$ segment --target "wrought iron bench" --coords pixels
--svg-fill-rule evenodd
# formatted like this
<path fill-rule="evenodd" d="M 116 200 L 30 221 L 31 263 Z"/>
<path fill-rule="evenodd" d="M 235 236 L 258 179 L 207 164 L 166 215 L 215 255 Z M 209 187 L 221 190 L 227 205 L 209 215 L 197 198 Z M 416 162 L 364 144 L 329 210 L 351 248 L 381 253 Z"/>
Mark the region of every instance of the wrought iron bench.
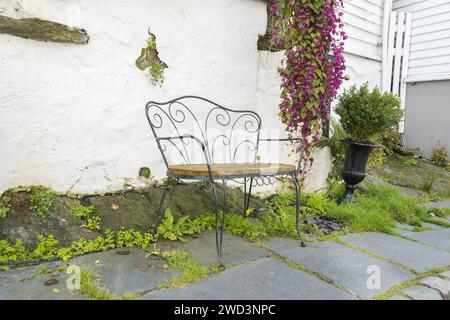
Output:
<path fill-rule="evenodd" d="M 178 182 L 185 179 L 209 181 L 215 201 L 216 227 L 216 248 L 220 264 L 223 265 L 223 238 L 224 222 L 227 211 L 227 182 L 231 181 L 243 183 L 244 187 L 244 212 L 248 211 L 252 186 L 259 184 L 258 180 L 269 179 L 277 176 L 290 177 L 294 184 L 296 192 L 296 228 L 303 247 L 304 243 L 300 229 L 300 187 L 298 176 L 300 169 L 300 160 L 298 165 L 274 163 L 257 163 L 259 142 L 299 141 L 301 139 L 260 139 L 261 119 L 259 115 L 253 111 L 231 110 L 204 98 L 193 96 L 185 96 L 167 102 L 161 103 L 152 101 L 147 103 L 145 109 L 147 118 L 167 169 L 167 177 L 157 215 L 157 226 L 160 222 Z M 220 218 L 215 180 L 222 181 L 223 189 L 223 213 Z"/>

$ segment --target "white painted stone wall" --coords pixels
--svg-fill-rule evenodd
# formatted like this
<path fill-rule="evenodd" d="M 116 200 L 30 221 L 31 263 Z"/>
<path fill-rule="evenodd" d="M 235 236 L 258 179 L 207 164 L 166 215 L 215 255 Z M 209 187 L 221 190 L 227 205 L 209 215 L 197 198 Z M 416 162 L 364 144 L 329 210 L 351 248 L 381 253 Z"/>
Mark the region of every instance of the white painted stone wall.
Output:
<path fill-rule="evenodd" d="M 254 110 L 261 114 L 264 128 L 269 129 L 262 135 L 283 136 L 283 127 L 278 118 L 279 78 L 277 71 L 283 53 L 258 52 L 256 48 L 257 36 L 265 32 L 266 20 L 265 2 L 257 0 L 110 0 L 0 0 L 0 14 L 16 17 L 37 17 L 85 28 L 91 37 L 88 46 L 39 42 L 0 34 L 0 192 L 15 186 L 43 184 L 61 192 L 100 193 L 122 189 L 126 186 L 143 185 L 138 176 L 139 167 L 149 167 L 157 180 L 164 176 L 165 168 L 144 116 L 144 105 L 147 100 L 165 101 L 186 94 L 204 96 L 232 108 Z M 148 77 L 133 64 L 146 42 L 148 27 L 156 35 L 160 58 L 168 64 L 162 88 L 150 86 Z M 380 66 L 371 60 L 348 56 L 350 71 L 353 81 L 360 82 L 366 79 L 378 84 Z M 275 149 L 262 150 L 262 156 L 276 162 L 277 153 L 280 160 L 286 161 L 287 147 Z M 316 189 L 324 188 L 323 169 L 317 178 L 312 178 Z"/>

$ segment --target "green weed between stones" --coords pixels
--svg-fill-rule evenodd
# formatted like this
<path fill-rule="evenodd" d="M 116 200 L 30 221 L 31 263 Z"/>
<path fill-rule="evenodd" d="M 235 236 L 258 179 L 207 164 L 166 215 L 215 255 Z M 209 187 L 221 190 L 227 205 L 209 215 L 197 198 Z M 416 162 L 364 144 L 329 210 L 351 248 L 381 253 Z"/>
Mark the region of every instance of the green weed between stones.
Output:
<path fill-rule="evenodd" d="M 450 228 L 450 223 L 447 223 L 447 222 L 432 218 L 427 217 L 422 221 L 438 225 L 442 227 L 449 228 Z"/>
<path fill-rule="evenodd" d="M 179 250 L 173 250 L 162 253 L 162 258 L 166 260 L 169 267 L 180 269 L 182 270 L 182 275 L 179 277 L 172 278 L 166 286 L 171 287 L 180 287 L 184 286 L 189 283 L 195 282 L 205 277 L 209 273 L 209 269 L 205 266 L 200 264 L 193 258 L 189 256 L 186 252 Z"/>
<path fill-rule="evenodd" d="M 100 300 L 134 300 L 136 297 L 136 295 L 132 293 L 125 293 L 124 295 L 120 296 L 115 295 L 112 293 L 104 286 L 100 283 L 98 274 L 94 273 L 94 272 L 87 268 L 82 268 L 80 276 L 80 291 L 91 299 Z"/>
<path fill-rule="evenodd" d="M 448 217 L 450 214 L 450 208 L 430 208 L 429 210 L 428 208 L 428 213 L 432 214 L 439 217 L 444 218 Z"/>
<path fill-rule="evenodd" d="M 363 195 L 358 195 L 355 203 L 346 203 L 339 205 L 332 201 L 328 201 L 325 206 L 324 215 L 344 223 L 350 228 L 350 231 L 356 232 L 373 231 L 387 233 L 393 233 L 396 222 L 410 224 L 416 226 L 421 226 L 421 222 L 426 220 L 428 216 L 426 209 L 416 204 L 412 199 L 408 198 L 393 188 L 377 186 L 371 185 L 368 189 L 367 193 Z"/>
<path fill-rule="evenodd" d="M 10 210 L 10 208 L 8 207 L 3 207 L 1 208 L 0 209 L 0 218 L 6 218 L 6 217 L 8 214 Z"/>
<path fill-rule="evenodd" d="M 88 206 L 84 206 L 79 203 L 72 209 L 72 215 L 77 218 L 80 219 L 84 220 L 91 216 L 94 210 L 94 206 L 92 205 Z"/>
<path fill-rule="evenodd" d="M 72 209 L 72 215 L 77 218 L 85 221 L 86 222 L 82 225 L 85 227 L 90 230 L 94 231 L 98 231 L 102 228 L 100 228 L 101 218 L 98 216 L 94 215 L 94 206 L 92 205 L 88 206 L 84 206 L 79 203 Z"/>
<path fill-rule="evenodd" d="M 49 210 L 54 201 L 53 191 L 47 187 L 37 186 L 31 188 L 31 193 L 29 197 L 30 203 L 30 208 L 34 213 L 40 217 L 44 217 L 47 216 Z"/>
<path fill-rule="evenodd" d="M 412 230 L 414 232 L 421 232 L 433 230 L 431 228 L 423 226 L 417 227 L 419 226 L 415 226 Z"/>

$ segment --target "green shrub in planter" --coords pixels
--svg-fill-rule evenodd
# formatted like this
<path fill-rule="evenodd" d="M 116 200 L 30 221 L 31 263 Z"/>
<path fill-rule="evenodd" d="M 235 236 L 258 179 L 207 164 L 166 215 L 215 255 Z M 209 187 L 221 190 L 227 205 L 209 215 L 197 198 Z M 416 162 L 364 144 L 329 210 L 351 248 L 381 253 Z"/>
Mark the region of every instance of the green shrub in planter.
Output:
<path fill-rule="evenodd" d="M 354 140 L 361 141 L 366 141 L 378 134 L 384 133 L 397 128 L 400 121 L 403 115 L 403 112 L 400 106 L 400 101 L 398 97 L 391 93 L 381 93 L 377 86 L 371 92 L 368 88 L 368 83 L 364 83 L 359 89 L 355 86 L 345 90 L 339 97 L 339 102 L 335 109 L 336 113 L 340 116 L 340 121 L 343 128 Z"/>

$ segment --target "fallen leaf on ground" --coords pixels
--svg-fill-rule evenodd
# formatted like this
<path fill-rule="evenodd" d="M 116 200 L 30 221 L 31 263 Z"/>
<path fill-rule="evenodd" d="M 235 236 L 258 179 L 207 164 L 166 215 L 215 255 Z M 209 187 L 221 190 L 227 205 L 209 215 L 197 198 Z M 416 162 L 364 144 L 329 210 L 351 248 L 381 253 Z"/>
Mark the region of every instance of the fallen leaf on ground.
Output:
<path fill-rule="evenodd" d="M 145 271 L 151 268 L 153 268 L 153 265 L 149 264 L 136 264 L 135 267 L 140 270 Z"/>
<path fill-rule="evenodd" d="M 57 288 L 53 288 L 53 292 L 56 293 L 60 293 L 60 290 Z"/>
<path fill-rule="evenodd" d="M 46 286 L 50 286 L 58 284 L 60 282 L 57 279 L 53 278 L 50 279 L 44 282 L 45 287 Z"/>
<path fill-rule="evenodd" d="M 117 211 L 119 208 L 120 207 L 116 204 L 114 202 L 111 206 L 111 208 L 113 211 Z"/>
<path fill-rule="evenodd" d="M 49 275 L 53 276 L 57 276 L 61 273 L 60 272 L 59 270 L 56 270 L 54 271 Z"/>
<path fill-rule="evenodd" d="M 161 265 L 160 268 L 163 269 L 169 269 L 169 268 L 168 264 L 165 263 Z"/>

